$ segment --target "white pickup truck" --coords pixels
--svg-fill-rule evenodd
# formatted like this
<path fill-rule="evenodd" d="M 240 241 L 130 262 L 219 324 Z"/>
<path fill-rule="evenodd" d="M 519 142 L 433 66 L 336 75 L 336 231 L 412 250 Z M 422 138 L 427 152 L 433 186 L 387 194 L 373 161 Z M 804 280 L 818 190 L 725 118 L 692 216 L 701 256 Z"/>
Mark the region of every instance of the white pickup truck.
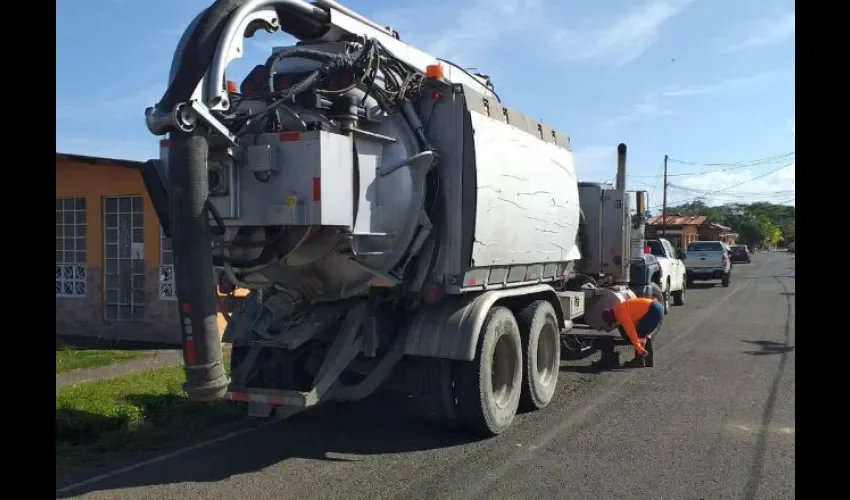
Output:
<path fill-rule="evenodd" d="M 679 258 L 676 251 L 668 240 L 662 239 L 647 240 L 645 244 L 651 255 L 655 256 L 659 264 L 659 271 L 652 277 L 652 281 L 661 287 L 664 298 L 665 314 L 669 313 L 671 298 L 674 305 L 680 306 L 685 304 L 686 280 L 686 268 L 684 264 Z"/>
<path fill-rule="evenodd" d="M 695 241 L 688 244 L 684 261 L 687 272 L 687 280 L 689 285 L 696 281 L 720 280 L 723 287 L 729 287 L 731 276 L 731 263 L 726 245 L 720 241 Z"/>

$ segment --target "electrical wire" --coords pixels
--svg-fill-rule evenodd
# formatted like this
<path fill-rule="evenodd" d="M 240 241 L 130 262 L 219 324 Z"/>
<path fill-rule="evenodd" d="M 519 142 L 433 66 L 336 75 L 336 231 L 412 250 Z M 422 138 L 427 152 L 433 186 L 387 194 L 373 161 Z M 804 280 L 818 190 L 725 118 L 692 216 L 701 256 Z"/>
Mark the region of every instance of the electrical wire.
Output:
<path fill-rule="evenodd" d="M 795 155 L 795 151 L 769 157 L 765 157 L 745 162 L 713 163 L 707 163 L 687 161 L 668 157 L 668 163 L 675 163 L 684 165 L 695 166 L 718 167 L 728 167 L 732 168 L 752 166 L 781 160 Z"/>
<path fill-rule="evenodd" d="M 776 168 L 767 172 L 731 186 L 708 192 L 701 195 L 690 200 L 691 201 L 695 201 L 702 198 L 715 195 L 719 193 L 727 191 L 754 181 L 768 176 L 788 167 L 788 165 L 783 165 L 782 167 Z M 652 206 L 651 208 L 658 208 L 663 207 L 663 204 Z M 689 201 L 681 201 L 677 204 L 688 203 Z M 671 204 L 667 203 L 669 207 Z"/>

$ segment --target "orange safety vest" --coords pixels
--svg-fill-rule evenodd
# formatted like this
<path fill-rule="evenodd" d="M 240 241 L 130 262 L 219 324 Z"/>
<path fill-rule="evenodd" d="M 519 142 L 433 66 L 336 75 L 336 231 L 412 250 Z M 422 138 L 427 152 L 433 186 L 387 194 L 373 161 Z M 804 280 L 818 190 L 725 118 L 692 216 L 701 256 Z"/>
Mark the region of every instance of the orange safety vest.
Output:
<path fill-rule="evenodd" d="M 645 345 L 646 339 L 640 339 L 637 334 L 636 326 L 641 319 L 646 315 L 651 305 L 656 299 L 644 298 L 633 298 L 625 301 L 615 306 L 612 311 L 616 320 L 623 328 L 627 336 L 635 349 L 637 354 L 642 355 L 646 352 Z"/>

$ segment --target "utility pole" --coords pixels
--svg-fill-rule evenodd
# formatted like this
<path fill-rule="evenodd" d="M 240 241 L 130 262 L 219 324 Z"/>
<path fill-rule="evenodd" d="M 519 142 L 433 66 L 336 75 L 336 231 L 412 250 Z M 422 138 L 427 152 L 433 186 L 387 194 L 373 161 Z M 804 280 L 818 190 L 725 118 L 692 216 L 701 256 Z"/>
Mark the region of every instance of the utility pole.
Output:
<path fill-rule="evenodd" d="M 663 174 L 663 194 L 662 217 L 662 237 L 666 238 L 667 218 L 667 188 L 668 180 L 667 182 L 668 166 L 668 155 L 664 155 Z"/>

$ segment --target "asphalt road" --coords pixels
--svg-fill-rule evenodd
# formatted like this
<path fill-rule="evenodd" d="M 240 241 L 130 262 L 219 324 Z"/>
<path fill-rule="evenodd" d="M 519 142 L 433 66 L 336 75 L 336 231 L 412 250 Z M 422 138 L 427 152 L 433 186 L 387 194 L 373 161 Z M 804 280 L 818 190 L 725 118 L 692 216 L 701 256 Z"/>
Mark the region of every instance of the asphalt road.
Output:
<path fill-rule="evenodd" d="M 710 286 L 690 289 L 685 307 L 674 307 L 657 342 L 656 368 L 590 373 L 586 361 L 563 363 L 556 400 L 544 411 L 520 416 L 505 435 L 486 441 L 468 442 L 463 436 L 423 426 L 405 411 L 401 400 L 381 396 L 369 403 L 329 406 L 182 455 L 101 480 L 57 496 L 96 499 L 349 499 L 595 499 L 600 500 L 793 499 L 795 478 L 794 256 L 786 253 L 758 253 L 751 265 L 735 265 L 731 287 Z"/>

